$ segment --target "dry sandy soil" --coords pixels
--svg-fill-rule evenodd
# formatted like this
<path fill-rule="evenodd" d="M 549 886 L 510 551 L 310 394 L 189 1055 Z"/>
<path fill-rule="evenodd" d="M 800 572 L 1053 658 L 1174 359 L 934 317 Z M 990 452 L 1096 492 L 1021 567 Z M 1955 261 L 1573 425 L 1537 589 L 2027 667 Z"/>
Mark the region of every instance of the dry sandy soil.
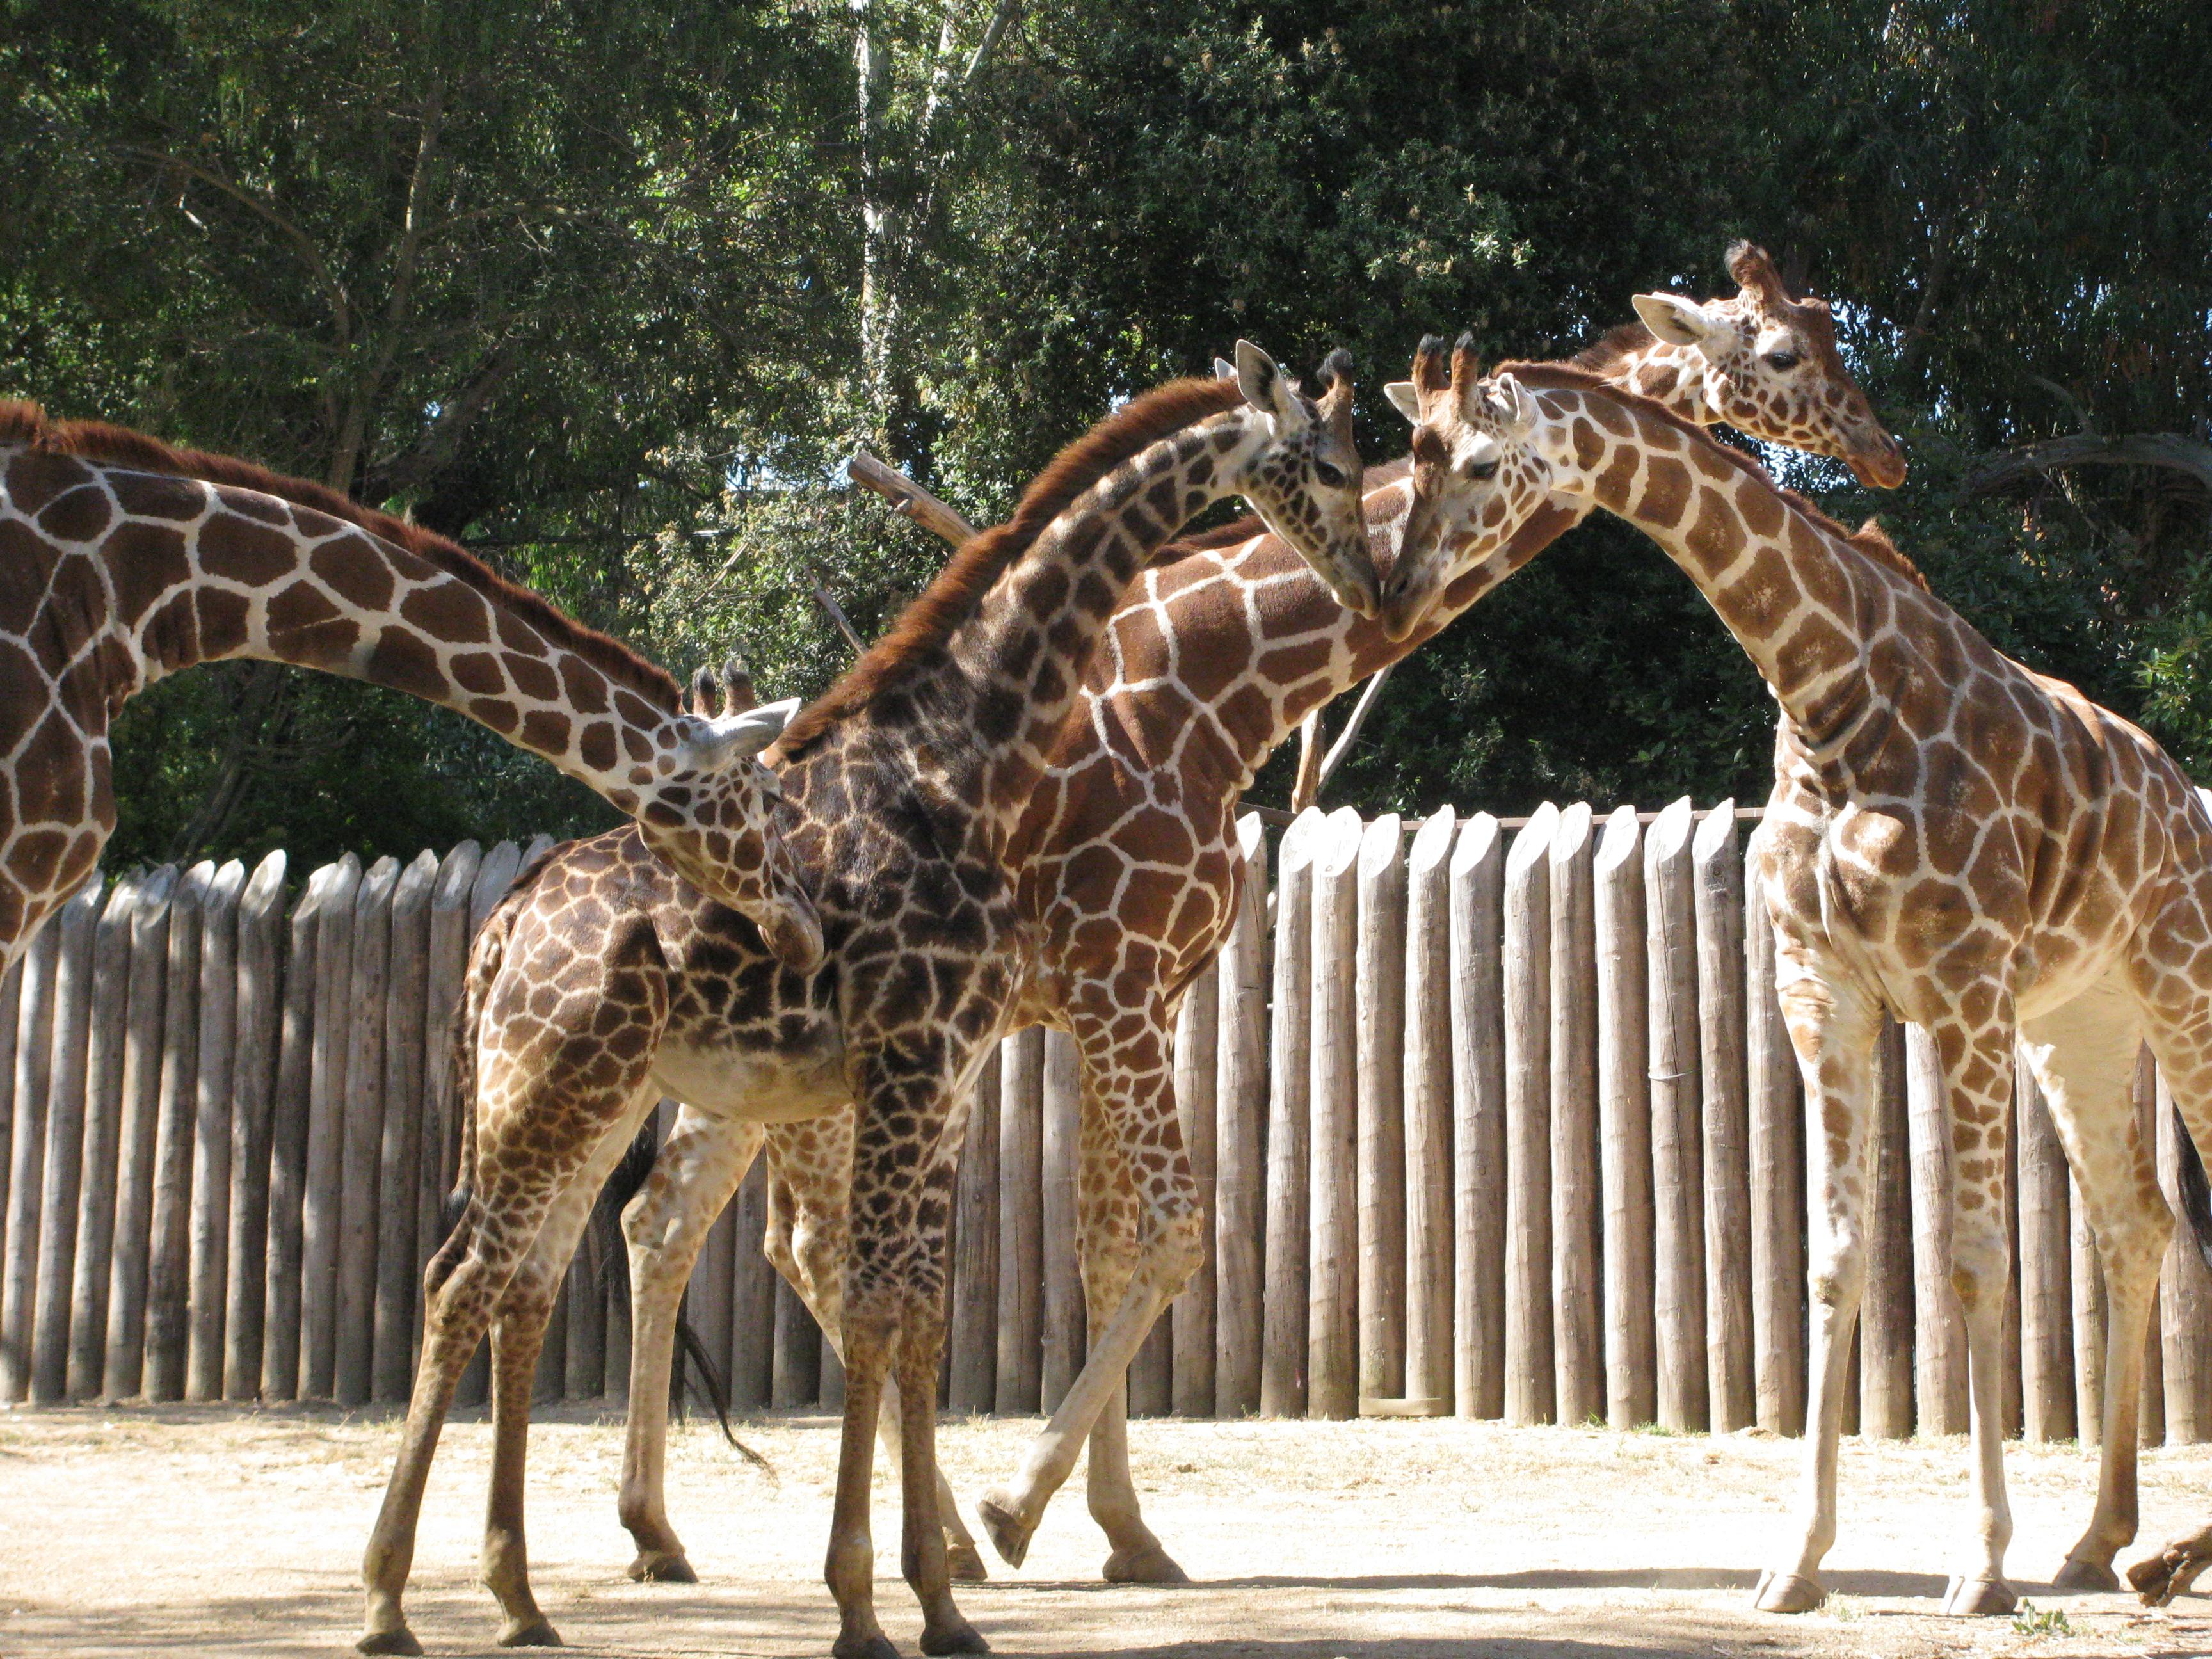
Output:
<path fill-rule="evenodd" d="M 1796 1620 L 1758 1615 L 1747 1605 L 1756 1568 L 1784 1543 L 1796 1447 L 1751 1435 L 1714 1440 L 1442 1422 L 1142 1424 L 1133 1436 L 1150 1521 L 1198 1582 L 1181 1589 L 1103 1587 L 1095 1577 L 1103 1551 L 1075 1481 L 1054 1505 L 1023 1568 L 963 1590 L 963 1607 L 1003 1654 L 1139 1653 L 1214 1659 L 1443 1659 L 1447 1656 L 1748 1655 L 2204 1655 L 2212 1652 L 2212 1604 L 2199 1596 L 2149 1613 L 2124 1596 L 2053 1596 L 2045 1583 L 2089 1511 L 2094 1459 L 2075 1448 L 2013 1449 L 2008 1462 L 2018 1529 L 2010 1565 L 2037 1617 L 1948 1621 L 1930 1615 L 1966 1519 L 1964 1443 L 1845 1446 L 1842 1538 L 1830 1559 L 1830 1607 Z M 167 1409 L 15 1413 L 0 1417 L 0 1654 L 335 1654 L 358 1628 L 357 1561 L 397 1439 L 394 1421 L 325 1412 Z M 820 1576 L 836 1449 L 835 1425 L 818 1417 L 756 1421 L 744 1432 L 777 1470 L 773 1485 L 697 1425 L 678 1429 L 670 1462 L 672 1514 L 705 1582 L 696 1586 L 634 1586 L 622 1574 L 630 1552 L 613 1512 L 620 1428 L 569 1412 L 540 1425 L 532 1441 L 531 1540 L 539 1599 L 574 1650 L 614 1655 L 826 1656 L 836 1623 Z M 480 1420 L 450 1428 L 429 1488 L 409 1613 L 431 1653 L 489 1652 L 497 1620 L 472 1574 L 489 1443 Z M 2142 1535 L 2158 1539 L 2212 1510 L 2212 1448 L 2147 1455 Z M 968 1500 L 1012 1468 L 1033 1422 L 954 1421 L 941 1437 L 950 1475 Z M 876 1523 L 885 1627 L 911 1654 L 920 1620 L 896 1571 L 896 1493 L 879 1468 Z"/>

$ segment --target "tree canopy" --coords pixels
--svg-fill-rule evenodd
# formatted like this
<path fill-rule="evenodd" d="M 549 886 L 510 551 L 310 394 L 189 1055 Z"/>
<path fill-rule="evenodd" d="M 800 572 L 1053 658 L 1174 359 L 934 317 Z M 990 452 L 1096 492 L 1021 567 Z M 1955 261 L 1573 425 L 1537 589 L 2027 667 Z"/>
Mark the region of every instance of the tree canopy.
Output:
<path fill-rule="evenodd" d="M 2212 767 L 2212 15 L 2193 0 L 2009 5 L 1899 0 L 1495 0 L 1209 5 L 1182 0 L 7 0 L 0 18 L 0 391 L 303 473 L 421 519 L 677 669 L 743 650 L 765 694 L 818 690 L 847 658 L 817 586 L 872 634 L 942 561 L 944 546 L 842 482 L 840 461 L 866 441 L 981 524 L 995 519 L 1050 453 L 1132 390 L 1203 365 L 1241 333 L 1304 368 L 1341 343 L 1358 357 L 1370 458 L 1398 453 L 1404 428 L 1377 395 L 1424 332 L 1471 329 L 1486 356 L 1556 356 L 1624 318 L 1638 289 L 1722 290 L 1724 246 L 1748 235 L 1837 308 L 1847 354 L 1913 464 L 1904 490 L 1877 496 L 1830 464 L 1770 458 L 1842 519 L 1877 513 L 1940 591 L 2002 647 L 2144 721 L 2191 765 Z M 1589 523 L 1399 670 L 1331 794 L 1374 810 L 1763 794 L 1772 716 L 1763 687 L 1691 586 L 1625 526 Z M 121 859 L 289 846 L 300 858 L 605 823 L 598 801 L 459 719 L 370 690 L 255 665 L 181 675 L 132 703 L 117 729 Z M 1283 799 L 1281 760 L 1253 793 Z"/>

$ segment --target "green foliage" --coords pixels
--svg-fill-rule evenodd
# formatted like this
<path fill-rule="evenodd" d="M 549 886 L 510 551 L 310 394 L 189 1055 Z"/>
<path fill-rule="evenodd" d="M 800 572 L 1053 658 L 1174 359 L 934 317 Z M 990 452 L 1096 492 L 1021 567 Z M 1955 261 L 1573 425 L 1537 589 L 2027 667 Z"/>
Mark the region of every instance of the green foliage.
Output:
<path fill-rule="evenodd" d="M 1720 289 L 1722 247 L 1747 234 L 1839 307 L 1845 349 L 1913 459 L 1905 489 L 1877 497 L 1830 465 L 1774 460 L 1840 519 L 1877 513 L 1935 584 L 2003 648 L 2150 723 L 2189 763 L 2212 765 L 2212 501 L 2185 473 L 2106 466 L 1991 486 L 1991 456 L 2075 432 L 2204 434 L 2212 384 L 2212 15 L 2190 0 L 2030 8 L 1912 0 L 1492 0 L 1307 3 L 718 0 L 389 1 L 6 0 L 0 14 L 0 389 L 331 480 L 464 538 L 518 577 L 681 670 L 742 648 L 768 694 L 818 690 L 849 654 L 811 596 L 817 578 L 871 635 L 942 562 L 942 546 L 837 481 L 855 438 L 872 443 L 980 524 L 1000 516 L 1048 454 L 1121 397 L 1251 335 L 1298 368 L 1341 343 L 1359 359 L 1366 453 L 1396 453 L 1404 428 L 1372 389 L 1401 371 L 1419 334 L 1469 328 L 1489 356 L 1559 355 L 1623 317 L 1638 289 Z M 1633 532 L 1594 520 L 1399 669 L 1331 797 L 1376 810 L 1764 794 L 1772 714 L 1763 687 L 1693 589 Z M 179 677 L 133 703 L 118 731 L 123 858 L 288 844 L 300 859 L 604 822 L 598 803 L 462 721 L 361 687 L 230 667 Z M 1279 756 L 1253 793 L 1279 800 L 1290 761 Z"/>

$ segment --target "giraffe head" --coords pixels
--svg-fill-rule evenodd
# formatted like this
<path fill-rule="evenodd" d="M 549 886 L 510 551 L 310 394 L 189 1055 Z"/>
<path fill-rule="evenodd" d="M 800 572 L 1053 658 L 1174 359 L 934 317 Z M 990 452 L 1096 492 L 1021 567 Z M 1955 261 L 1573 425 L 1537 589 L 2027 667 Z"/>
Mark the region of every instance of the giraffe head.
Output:
<path fill-rule="evenodd" d="M 1551 470 L 1535 442 L 1540 423 L 1535 401 L 1511 374 L 1481 380 L 1469 337 L 1462 335 L 1447 362 L 1440 338 L 1425 337 L 1413 361 L 1411 380 L 1387 386 L 1386 395 L 1415 428 L 1411 458 L 1412 498 L 1382 592 L 1381 626 L 1393 641 L 1408 637 L 1440 592 L 1459 574 L 1496 555 L 1548 497 Z"/>
<path fill-rule="evenodd" d="M 1363 467 L 1353 441 L 1352 360 L 1342 349 L 1331 353 L 1321 368 L 1326 390 L 1318 400 L 1310 400 L 1283 374 L 1268 355 L 1249 341 L 1238 341 L 1234 364 L 1216 360 L 1219 377 L 1233 378 L 1268 430 L 1267 438 L 1229 483 L 1273 532 L 1297 550 L 1346 607 L 1365 617 L 1378 614 L 1378 585 L 1367 538 L 1363 509 Z"/>
<path fill-rule="evenodd" d="M 1903 482 L 1906 465 L 1900 447 L 1882 426 L 1839 356 L 1830 307 L 1819 297 L 1792 298 L 1765 250 L 1740 240 L 1728 252 L 1728 268 L 1741 287 L 1735 298 L 1700 303 L 1666 292 L 1636 295 L 1632 302 L 1642 321 L 1662 343 L 1694 351 L 1703 363 L 1705 400 L 1712 417 L 1755 437 L 1844 461 L 1863 484 L 1893 489 Z"/>
<path fill-rule="evenodd" d="M 741 664 L 734 657 L 725 665 L 719 685 L 703 669 L 693 684 L 690 710 L 678 720 L 679 737 L 655 781 L 644 788 L 636 817 L 646 845 L 690 884 L 729 902 L 757 926 L 769 947 L 782 964 L 802 974 L 813 971 L 823 953 L 822 923 L 775 821 L 782 793 L 779 777 L 756 757 L 779 736 L 800 703 L 799 698 L 756 707 L 752 686 Z"/>

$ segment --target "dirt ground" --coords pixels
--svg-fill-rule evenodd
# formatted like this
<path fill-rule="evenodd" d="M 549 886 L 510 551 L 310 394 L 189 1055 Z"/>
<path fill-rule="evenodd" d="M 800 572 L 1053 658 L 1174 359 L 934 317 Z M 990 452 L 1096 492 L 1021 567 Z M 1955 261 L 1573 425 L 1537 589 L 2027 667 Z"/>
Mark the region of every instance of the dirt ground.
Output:
<path fill-rule="evenodd" d="M 1468 1654 L 1587 1659 L 1601 1655 L 2212 1655 L 2212 1603 L 2199 1596 L 2149 1613 L 2124 1595 L 2054 1596 L 2045 1583 L 2089 1513 L 2095 1461 L 2074 1448 L 2011 1449 L 2008 1468 L 2018 1527 L 2010 1566 L 2033 1613 L 1972 1622 L 1930 1616 L 1965 1528 L 1965 1443 L 1845 1444 L 1841 1539 L 1830 1559 L 1828 1609 L 1796 1620 L 1759 1615 L 1747 1604 L 1756 1570 L 1785 1543 L 1796 1445 L 1748 1434 L 1717 1440 L 1443 1422 L 1138 1423 L 1132 1437 L 1149 1521 L 1197 1582 L 1177 1589 L 1104 1587 L 1095 1577 L 1104 1552 L 1074 1480 L 1045 1519 L 1024 1569 L 963 1589 L 963 1608 L 1002 1654 L 1137 1653 L 1201 1659 L 1431 1659 Z M 305 1409 L 262 1413 L 171 1408 L 13 1413 L 0 1418 L 0 1655 L 335 1654 L 358 1629 L 357 1562 L 397 1439 L 393 1419 Z M 631 1552 L 614 1515 L 620 1426 L 569 1411 L 540 1424 L 532 1439 L 530 1535 L 538 1595 L 574 1651 L 613 1655 L 826 1656 L 836 1622 L 820 1575 L 837 1437 L 829 1419 L 785 1418 L 750 1423 L 745 1436 L 775 1467 L 773 1484 L 697 1425 L 678 1428 L 670 1459 L 672 1515 L 704 1581 L 697 1586 L 635 1586 L 622 1573 Z M 465 1419 L 449 1430 L 431 1482 L 408 1607 L 430 1653 L 490 1653 L 496 1610 L 473 1579 L 489 1431 Z M 2158 1539 L 2212 1510 L 2212 1448 L 2146 1455 L 2142 1537 Z M 1034 1422 L 954 1420 L 941 1435 L 947 1472 L 967 1502 L 1012 1468 Z M 920 1621 L 896 1570 L 896 1495 L 878 1467 L 878 1603 L 889 1633 L 912 1654 Z"/>

